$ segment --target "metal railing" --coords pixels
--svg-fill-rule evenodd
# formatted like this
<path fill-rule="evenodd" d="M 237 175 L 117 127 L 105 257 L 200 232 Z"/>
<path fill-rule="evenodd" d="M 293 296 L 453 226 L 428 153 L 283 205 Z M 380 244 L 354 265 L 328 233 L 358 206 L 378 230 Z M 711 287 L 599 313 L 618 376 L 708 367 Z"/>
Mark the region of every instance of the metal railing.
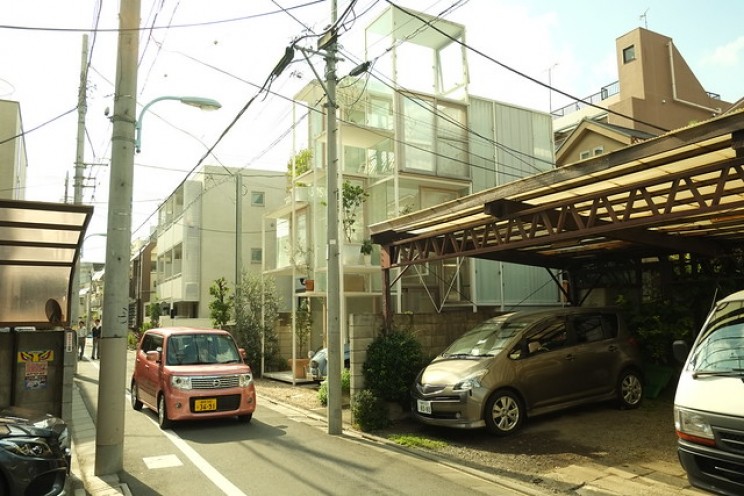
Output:
<path fill-rule="evenodd" d="M 585 98 L 574 102 L 558 109 L 551 111 L 552 118 L 559 118 L 592 105 L 596 105 L 602 101 L 618 93 L 620 88 L 619 81 L 616 81 L 602 87 L 600 91 Z"/>

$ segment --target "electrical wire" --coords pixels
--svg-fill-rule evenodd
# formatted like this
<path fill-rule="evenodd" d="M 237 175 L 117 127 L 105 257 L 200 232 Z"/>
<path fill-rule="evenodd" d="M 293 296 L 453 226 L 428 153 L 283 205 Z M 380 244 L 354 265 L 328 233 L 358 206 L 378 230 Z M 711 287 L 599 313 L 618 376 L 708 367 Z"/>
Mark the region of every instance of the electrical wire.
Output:
<path fill-rule="evenodd" d="M 576 101 L 618 116 L 663 132 L 668 132 L 669 129 L 664 128 L 604 107 L 577 97 L 530 76 L 504 63 L 499 61 L 479 50 L 474 48 L 463 42 L 451 36 L 447 33 L 438 28 L 431 23 L 426 21 L 415 13 L 399 6 L 391 0 L 383 0 L 392 6 L 428 25 L 437 32 L 454 42 L 472 52 L 521 77 L 552 91 Z"/>

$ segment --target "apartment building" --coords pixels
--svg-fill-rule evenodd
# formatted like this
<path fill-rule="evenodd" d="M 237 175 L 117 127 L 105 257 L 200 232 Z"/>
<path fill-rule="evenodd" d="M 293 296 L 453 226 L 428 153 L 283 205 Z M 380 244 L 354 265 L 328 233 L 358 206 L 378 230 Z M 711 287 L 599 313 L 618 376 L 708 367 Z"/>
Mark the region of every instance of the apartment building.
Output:
<path fill-rule="evenodd" d="M 668 131 L 707 120 L 728 110 L 732 104 L 720 99 L 720 95 L 705 90 L 675 45 L 671 38 L 643 28 L 637 28 L 616 39 L 616 53 L 618 80 L 603 87 L 594 95 L 552 111 L 556 148 L 556 163 L 558 167 L 606 153 L 661 135 Z"/>
<path fill-rule="evenodd" d="M 28 166 L 21 115 L 19 103 L 14 101 L 0 100 L 0 127 L 4 132 L 6 136 L 20 136 L 20 139 L 8 140 L 0 145 L 0 199 L 21 200 L 25 198 L 26 175 Z"/>
<path fill-rule="evenodd" d="M 211 326 L 209 315 L 209 288 L 214 281 L 223 277 L 233 286 L 243 272 L 260 273 L 264 257 L 274 258 L 275 254 L 273 238 L 267 243 L 263 242 L 263 219 L 265 212 L 275 209 L 283 200 L 286 182 L 285 172 L 234 168 L 208 165 L 203 167 L 182 183 L 159 208 L 155 242 L 156 273 L 154 282 L 155 300 L 167 307 L 163 323 L 172 324 Z"/>

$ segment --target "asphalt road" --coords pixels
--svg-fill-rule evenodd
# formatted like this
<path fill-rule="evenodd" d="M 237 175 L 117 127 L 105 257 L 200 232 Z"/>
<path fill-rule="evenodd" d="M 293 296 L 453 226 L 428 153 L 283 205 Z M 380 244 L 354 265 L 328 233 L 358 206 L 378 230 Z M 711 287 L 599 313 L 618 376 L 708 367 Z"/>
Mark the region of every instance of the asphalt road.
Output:
<path fill-rule="evenodd" d="M 338 436 L 327 435 L 324 422 L 311 419 L 290 407 L 261 403 L 250 424 L 242 424 L 233 419 L 179 423 L 171 430 L 163 431 L 157 426 L 155 413 L 146 409 L 137 412 L 127 405 L 125 419 L 124 470 L 118 476 L 136 496 L 172 495 L 195 495 L 332 494 L 336 495 L 379 494 L 433 495 L 470 494 L 528 494 L 493 480 L 487 480 L 437 462 L 349 433 Z M 96 410 L 99 361 L 86 361 L 79 364 L 76 382 L 93 418 Z M 122 391 L 122 401 L 128 402 L 126 391 Z"/>

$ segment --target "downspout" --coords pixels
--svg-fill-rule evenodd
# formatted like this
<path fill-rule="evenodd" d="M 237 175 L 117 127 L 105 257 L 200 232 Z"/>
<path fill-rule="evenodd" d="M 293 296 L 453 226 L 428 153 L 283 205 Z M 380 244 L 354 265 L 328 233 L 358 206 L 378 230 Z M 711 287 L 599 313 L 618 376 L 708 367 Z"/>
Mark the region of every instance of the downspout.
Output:
<path fill-rule="evenodd" d="M 671 73 L 672 89 L 672 95 L 673 101 L 679 103 L 704 110 L 713 112 L 714 115 L 718 115 L 722 113 L 721 108 L 712 108 L 678 98 L 673 58 L 673 46 L 672 42 L 667 43 L 669 54 L 669 60 Z"/>

